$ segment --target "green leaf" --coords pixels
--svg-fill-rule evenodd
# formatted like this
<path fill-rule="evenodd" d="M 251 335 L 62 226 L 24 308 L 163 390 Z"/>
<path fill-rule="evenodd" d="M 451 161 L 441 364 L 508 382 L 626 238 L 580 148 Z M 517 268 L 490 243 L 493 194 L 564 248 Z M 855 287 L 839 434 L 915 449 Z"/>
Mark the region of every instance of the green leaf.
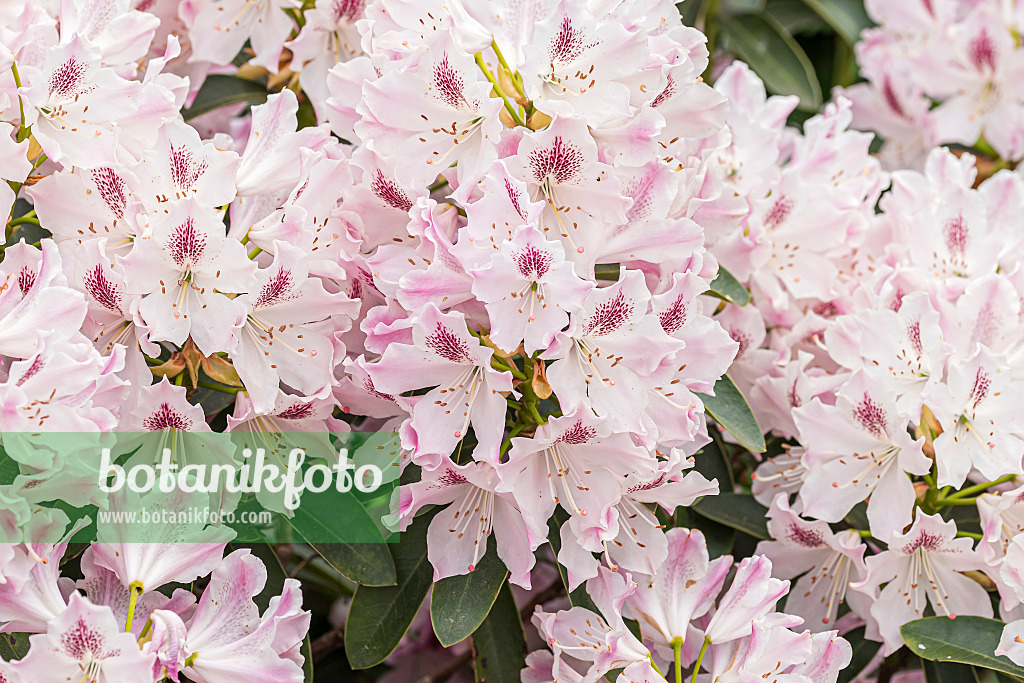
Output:
<path fill-rule="evenodd" d="M 508 584 L 504 582 L 487 617 L 473 635 L 473 644 L 475 652 L 475 675 L 477 683 L 519 683 L 521 669 L 525 667 L 526 642 L 520 615 Z"/>
<path fill-rule="evenodd" d="M 297 118 L 297 129 L 301 130 L 303 128 L 316 126 L 318 122 L 314 108 L 308 97 L 300 97 L 296 116 Z"/>
<path fill-rule="evenodd" d="M 735 541 L 735 532 L 733 528 L 712 520 L 699 514 L 694 514 L 692 518 L 692 527 L 701 531 L 705 538 L 710 559 L 715 559 L 723 555 L 731 554 Z"/>
<path fill-rule="evenodd" d="M 449 577 L 435 583 L 431 596 L 430 615 L 435 634 L 443 647 L 449 647 L 472 635 L 486 618 L 508 574 L 505 566 L 498 556 L 494 534 L 489 534 L 486 553 L 472 573 Z"/>
<path fill-rule="evenodd" d="M 708 294 L 743 307 L 750 302 L 750 295 L 746 288 L 728 271 L 720 265 L 718 273 L 715 279 L 711 284 Z"/>
<path fill-rule="evenodd" d="M 309 543 L 313 548 L 330 566 L 349 579 L 362 585 L 375 587 L 392 586 L 397 585 L 397 577 L 395 565 L 387 544 L 351 543 Z"/>
<path fill-rule="evenodd" d="M 829 24 L 844 41 L 852 48 L 858 40 L 862 30 L 873 25 L 873 23 L 866 13 L 863 0 L 802 0 L 805 4 Z"/>
<path fill-rule="evenodd" d="M 721 25 L 722 37 L 726 39 L 729 48 L 757 74 L 771 93 L 782 95 L 795 95 L 799 97 L 801 109 L 816 110 L 822 105 L 822 93 L 812 64 L 804 51 L 783 26 L 768 15 L 752 15 L 748 14 L 726 18 Z"/>
<path fill-rule="evenodd" d="M 981 683 L 974 668 L 966 664 L 950 662 L 935 662 L 925 659 L 922 663 L 927 683 Z"/>
<path fill-rule="evenodd" d="M 7 661 L 19 660 L 26 655 L 29 649 L 29 633 L 15 632 L 17 633 L 4 633 L 0 634 L 0 659 Z"/>
<path fill-rule="evenodd" d="M 0 485 L 11 485 L 20 473 L 20 467 L 19 463 L 9 456 L 4 449 L 0 446 Z"/>
<path fill-rule="evenodd" d="M 766 5 L 766 0 L 719 0 L 719 12 L 723 14 L 734 14 L 755 13 L 762 12 Z"/>
<path fill-rule="evenodd" d="M 998 646 L 1005 623 L 996 620 L 964 615 L 953 619 L 937 616 L 916 620 L 903 625 L 899 630 L 910 651 L 922 658 L 934 661 L 962 663 L 994 670 L 1019 679 L 1024 678 L 1024 668 L 1016 665 L 1004 656 L 997 656 L 993 653 Z"/>
<path fill-rule="evenodd" d="M 807 10 L 807 6 L 800 0 L 770 0 L 764 12 L 783 26 L 790 35 L 818 33 L 829 30 L 828 24 L 819 16 Z"/>
<path fill-rule="evenodd" d="M 742 445 L 752 451 L 765 452 L 766 444 L 761 430 L 745 398 L 736 385 L 727 375 L 723 375 L 716 383 L 714 388 L 715 396 L 695 392 L 704 404 L 706 411 Z"/>
<path fill-rule="evenodd" d="M 742 531 L 760 540 L 770 540 L 766 523 L 766 515 L 768 510 L 754 499 L 752 495 L 746 494 L 724 493 L 716 496 L 706 496 L 690 507 L 699 514 L 709 519 L 737 530 Z"/>
<path fill-rule="evenodd" d="M 352 669 L 366 669 L 381 663 L 397 646 L 407 631 L 431 585 L 433 570 L 427 558 L 426 533 L 433 514 L 417 517 L 409 529 L 402 534 L 398 543 L 389 545 L 397 577 L 396 585 L 385 587 L 359 586 L 354 594 L 346 624 L 344 638 L 347 657 Z"/>
<path fill-rule="evenodd" d="M 266 101 L 269 94 L 265 86 L 257 82 L 225 74 L 214 74 L 207 77 L 189 108 L 182 110 L 182 117 L 187 121 L 220 108 L 245 102 L 262 103 Z"/>
<path fill-rule="evenodd" d="M 311 647 L 311 639 L 307 632 L 300 650 L 303 657 L 303 677 L 304 683 L 313 683 L 314 678 L 313 661 Z"/>
<path fill-rule="evenodd" d="M 288 520 L 297 533 L 304 538 L 329 565 L 354 582 L 370 586 L 391 586 L 396 584 L 395 567 L 386 543 L 369 541 L 381 538 L 372 519 L 356 497 L 352 494 L 343 496 L 304 496 L 293 517 Z M 346 519 L 346 527 L 344 537 L 336 523 L 330 520 Z M 354 540 L 360 540 L 365 542 L 349 542 Z"/>
<path fill-rule="evenodd" d="M 718 442 L 713 440 L 698 451 L 694 459 L 694 470 L 709 480 L 718 480 L 720 492 L 732 492 L 734 487 L 734 481 L 730 466 L 724 455 Z"/>

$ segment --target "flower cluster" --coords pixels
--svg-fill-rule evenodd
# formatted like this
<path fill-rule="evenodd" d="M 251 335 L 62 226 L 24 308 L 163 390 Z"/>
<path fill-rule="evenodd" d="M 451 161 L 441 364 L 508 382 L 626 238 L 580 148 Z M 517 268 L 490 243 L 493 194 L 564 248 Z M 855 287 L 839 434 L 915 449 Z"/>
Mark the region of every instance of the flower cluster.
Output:
<path fill-rule="evenodd" d="M 878 27 L 865 30 L 856 50 L 861 73 L 868 82 L 850 87 L 843 92 L 853 101 L 856 127 L 877 132 L 885 141 L 879 156 L 892 168 L 921 168 L 932 146 L 954 143 L 973 146 L 980 140 L 1004 160 L 1016 162 L 1024 156 L 1024 107 L 1020 83 L 1024 67 L 1024 50 L 1020 44 L 1021 8 L 1017 2 L 962 2 L 958 0 L 912 0 L 895 4 L 877 0 L 866 0 L 865 7 Z"/>

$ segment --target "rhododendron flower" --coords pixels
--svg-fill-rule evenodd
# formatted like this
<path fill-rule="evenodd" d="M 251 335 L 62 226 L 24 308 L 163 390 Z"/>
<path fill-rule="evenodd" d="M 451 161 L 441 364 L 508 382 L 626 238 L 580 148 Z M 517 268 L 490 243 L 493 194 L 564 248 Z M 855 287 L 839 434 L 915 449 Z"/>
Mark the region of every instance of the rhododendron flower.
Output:
<path fill-rule="evenodd" d="M 533 551 L 546 539 L 546 526 L 530 526 L 534 518 L 523 516 L 511 495 L 497 492 L 498 478 L 494 468 L 485 462 L 459 466 L 447 460 L 434 470 L 424 471 L 422 481 L 403 488 L 400 509 L 401 529 L 405 529 L 422 506 L 451 504 L 432 519 L 427 533 L 428 558 L 433 566 L 435 581 L 451 576 L 473 572 L 487 551 L 489 537 L 494 533 L 498 555 L 511 573 L 510 581 L 527 589 L 531 587 L 530 574 L 534 561 Z"/>
<path fill-rule="evenodd" d="M 193 198 L 170 204 L 165 215 L 154 220 L 151 233 L 136 240 L 131 253 L 122 260 L 130 290 L 145 293 L 139 305 L 139 313 L 148 326 L 151 340 L 168 340 L 182 345 L 190 335 L 205 354 L 229 350 L 237 343 L 237 334 L 245 318 L 245 308 L 242 300 L 229 298 L 224 294 L 250 291 L 254 283 L 256 265 L 246 257 L 242 244 L 223 236 L 223 227 L 210 212 Z"/>
<path fill-rule="evenodd" d="M 408 444 L 428 467 L 436 467 L 441 457 L 452 451 L 472 425 L 477 438 L 476 459 L 497 463 L 505 401 L 501 392 L 511 392 L 511 375 L 495 371 L 490 364 L 492 352 L 468 332 L 464 315 L 457 313 L 443 314 L 429 303 L 413 326 L 413 345 L 390 345 L 379 362 L 372 367 L 369 374 L 377 390 L 393 395 L 425 387 L 435 387 L 416 402 L 413 408 L 411 425 L 416 442 Z"/>
<path fill-rule="evenodd" d="M 152 675 L 154 655 L 140 651 L 133 635 L 125 632 L 116 622 L 109 607 L 91 605 L 81 594 L 71 593 L 67 609 L 48 623 L 46 633 L 31 636 L 29 653 L 14 666 L 24 679 L 43 680 L 64 676 L 69 680 L 80 678 L 98 683 L 126 683 L 147 680 Z"/>
<path fill-rule="evenodd" d="M 995 479 L 1005 474 L 1022 474 L 1021 447 L 1024 442 L 1024 426 L 1015 407 L 1020 405 L 1020 385 L 1010 383 L 1009 370 L 1004 360 L 982 347 L 974 356 L 962 363 L 951 365 L 946 383 L 929 394 L 926 400 L 945 431 L 935 439 L 935 451 L 938 464 L 938 486 L 961 485 L 972 468 L 977 468 L 987 479 Z"/>
<path fill-rule="evenodd" d="M 494 256 L 489 267 L 472 271 L 474 293 L 486 304 L 494 325 L 489 336 L 502 349 L 514 349 L 522 342 L 527 353 L 545 350 L 550 346 L 554 338 L 568 323 L 568 314 L 582 311 L 584 298 L 593 286 L 575 275 L 572 262 L 566 262 L 561 243 L 548 241 L 536 227 L 525 225 L 517 230 L 511 241 L 503 242 L 500 253 Z"/>
<path fill-rule="evenodd" d="M 860 581 L 867 574 L 863 556 L 867 548 L 854 529 L 834 534 L 823 520 L 811 521 L 803 519 L 790 508 L 785 494 L 778 494 L 772 502 L 769 512 L 768 530 L 774 540 L 759 543 L 756 551 L 772 561 L 776 576 L 786 579 L 797 579 L 786 603 L 786 610 L 804 618 L 808 628 L 815 632 L 825 631 L 835 621 L 840 605 L 848 598 L 854 611 L 865 616 L 870 605 L 861 593 L 847 591 L 850 583 Z"/>
<path fill-rule="evenodd" d="M 705 630 L 705 638 L 711 643 L 720 644 L 750 635 L 753 623 L 773 610 L 776 602 L 789 591 L 790 582 L 771 578 L 772 562 L 763 555 L 742 559 L 738 566 L 734 579 L 728 590 L 723 594 L 712 617 Z"/>
<path fill-rule="evenodd" d="M 987 593 L 980 585 L 960 572 L 978 569 L 985 565 L 968 538 L 955 538 L 956 524 L 952 521 L 943 521 L 938 515 L 928 515 L 918 512 L 913 524 L 906 533 L 895 532 L 888 538 L 889 549 L 866 559 L 868 573 L 866 578 L 855 584 L 854 588 L 864 591 L 874 598 L 871 614 L 877 622 L 887 652 L 892 652 L 904 643 L 899 631 L 900 626 L 922 615 L 929 603 L 938 615 L 952 618 L 966 614 L 990 617 L 992 613 Z M 878 588 L 886 583 L 879 594 Z"/>
<path fill-rule="evenodd" d="M 647 471 L 646 477 L 655 471 L 657 463 L 646 450 L 633 444 L 626 434 L 610 434 L 606 423 L 593 418 L 582 409 L 551 420 L 539 428 L 533 438 L 514 437 L 507 461 L 499 466 L 501 482 L 498 491 L 511 491 L 523 515 L 537 528 L 543 528 L 559 504 L 576 519 L 585 518 L 588 526 L 597 525 L 608 533 L 612 528 L 611 509 L 623 493 L 622 485 L 627 474 Z"/>
<path fill-rule="evenodd" d="M 653 630 L 644 629 L 645 634 L 654 639 L 661 648 L 671 649 L 675 640 L 683 641 L 688 637 L 691 620 L 702 616 L 712 608 L 732 565 L 732 556 L 725 555 L 710 561 L 704 535 L 698 530 L 673 529 L 666 533 L 669 553 L 665 561 L 649 580 L 640 581 L 635 591 L 626 599 L 627 612 Z"/>
<path fill-rule="evenodd" d="M 913 486 L 905 473 L 924 474 L 930 470 L 930 462 L 921 450 L 922 440 L 912 441 L 906 430 L 908 418 L 899 412 L 890 395 L 885 393 L 861 371 L 853 375 L 838 393 L 836 406 L 827 406 L 817 399 L 794 410 L 794 417 L 807 452 L 804 458 L 809 472 L 799 492 L 806 515 L 829 521 L 839 521 L 859 502 L 870 496 L 868 516 L 873 531 L 881 536 L 900 530 L 909 523 L 914 496 Z"/>
<path fill-rule="evenodd" d="M 187 634 L 184 644 L 186 664 L 181 672 L 198 683 L 209 683 L 232 678 L 255 680 L 262 676 L 271 676 L 276 680 L 289 683 L 303 681 L 302 667 L 303 656 L 298 650 L 309 625 L 310 613 L 301 609 L 302 598 L 297 580 L 285 578 L 282 595 L 272 597 L 262 616 L 252 598 L 262 592 L 267 580 L 266 566 L 246 549 L 240 549 L 228 554 L 213 572 L 209 583 L 198 602 L 194 615 L 187 624 Z"/>

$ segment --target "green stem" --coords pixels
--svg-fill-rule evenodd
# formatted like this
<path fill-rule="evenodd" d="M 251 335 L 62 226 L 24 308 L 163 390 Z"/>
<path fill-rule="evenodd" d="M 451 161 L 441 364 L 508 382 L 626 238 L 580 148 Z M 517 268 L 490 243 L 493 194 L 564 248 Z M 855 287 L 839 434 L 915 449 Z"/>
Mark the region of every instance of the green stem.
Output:
<path fill-rule="evenodd" d="M 250 260 L 254 259 L 264 250 L 260 249 L 262 248 L 256 247 L 254 251 L 249 254 L 248 256 Z"/>
<path fill-rule="evenodd" d="M 976 505 L 977 497 L 972 498 L 962 498 L 958 499 L 954 498 L 940 498 L 935 503 L 937 507 L 956 506 Z"/>
<path fill-rule="evenodd" d="M 947 500 L 953 500 L 967 497 L 981 493 L 994 486 L 1006 483 L 1013 482 L 1017 476 L 1013 474 L 1009 474 L 992 481 L 976 485 L 963 489 L 948 496 Z"/>
<path fill-rule="evenodd" d="M 500 455 L 504 455 L 510 445 L 511 440 L 523 430 L 526 426 L 518 423 L 510 432 L 509 434 L 503 441 L 500 448 Z"/>
<path fill-rule="evenodd" d="M 672 641 L 674 660 L 674 679 L 675 683 L 682 683 L 682 662 L 681 651 L 683 644 L 683 640 L 679 637 L 675 637 Z"/>
<path fill-rule="evenodd" d="M 484 61 L 482 53 L 478 52 L 474 57 L 475 61 L 487 79 L 492 85 L 494 90 L 502 100 L 506 109 L 509 113 L 515 123 L 520 126 L 526 125 L 520 117 L 517 110 L 512 105 L 505 94 L 500 87 Z"/>
<path fill-rule="evenodd" d="M 526 95 L 523 87 L 516 77 L 516 72 L 511 69 L 497 45 L 496 41 L 492 41 L 491 46 L 500 64 L 509 74 L 517 91 L 525 101 L 529 99 Z"/>
<path fill-rule="evenodd" d="M 648 659 L 652 667 L 658 674 L 664 678 L 664 676 L 653 659 L 650 653 L 648 653 Z"/>
<path fill-rule="evenodd" d="M 197 386 L 221 392 L 222 393 L 236 395 L 245 390 L 243 387 L 233 387 L 219 384 L 203 380 L 198 380 Z"/>
<path fill-rule="evenodd" d="M 138 599 L 143 591 L 143 585 L 137 581 L 133 581 L 129 586 L 130 595 L 125 630 L 125 632 L 131 632 L 132 623 Z"/>
<path fill-rule="evenodd" d="M 140 640 L 146 637 L 150 630 L 152 626 L 152 619 L 150 616 L 145 623 L 142 630 L 140 632 L 139 638 Z"/>
<path fill-rule="evenodd" d="M 711 641 L 706 635 L 704 641 L 695 663 L 691 680 L 691 683 L 695 683 L 704 657 L 707 649 Z"/>
<path fill-rule="evenodd" d="M 12 220 L 7 224 L 9 229 L 20 225 L 27 224 L 32 224 L 37 226 L 41 225 L 38 219 L 34 217 L 23 216 Z"/>
<path fill-rule="evenodd" d="M 860 537 L 865 538 L 870 538 L 872 535 L 870 531 L 868 530 L 856 530 Z"/>
<path fill-rule="evenodd" d="M 18 97 L 20 120 L 20 126 L 17 135 L 17 141 L 20 142 L 28 138 L 31 133 L 26 127 L 26 122 L 23 101 L 19 92 Z M 19 72 L 16 63 L 12 63 L 12 72 L 16 87 L 20 90 L 22 86 Z"/>
<path fill-rule="evenodd" d="M 971 538 L 977 540 L 983 540 L 983 535 L 979 533 L 960 531 L 958 529 L 956 536 L 959 537 L 964 537 Z"/>

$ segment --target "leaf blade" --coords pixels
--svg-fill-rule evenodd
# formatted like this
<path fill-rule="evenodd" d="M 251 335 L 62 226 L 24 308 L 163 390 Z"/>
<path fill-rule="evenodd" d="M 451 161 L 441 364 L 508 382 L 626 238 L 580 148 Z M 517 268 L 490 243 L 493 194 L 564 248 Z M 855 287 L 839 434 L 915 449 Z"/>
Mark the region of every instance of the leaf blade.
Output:
<path fill-rule="evenodd" d="M 794 95 L 799 96 L 801 109 L 816 110 L 822 105 L 822 91 L 812 64 L 804 51 L 783 26 L 768 15 L 745 14 L 731 17 L 722 22 L 722 32 L 732 50 L 756 72 L 770 92 L 781 95 Z"/>
<path fill-rule="evenodd" d="M 750 300 L 750 295 L 748 290 L 727 270 L 720 266 L 715 280 L 713 280 L 707 293 L 708 294 L 739 306 L 744 306 L 748 304 Z"/>
<path fill-rule="evenodd" d="M 715 396 L 695 392 L 704 404 L 705 410 L 743 446 L 754 452 L 765 452 L 766 446 L 764 436 L 748 403 L 740 390 L 727 375 L 723 375 L 716 383 L 714 388 Z"/>
<path fill-rule="evenodd" d="M 1008 657 L 995 655 L 1004 626 L 1003 622 L 976 616 L 962 615 L 954 620 L 946 617 L 928 617 L 909 622 L 900 628 L 901 635 L 910 650 L 923 659 L 972 665 L 1000 672 L 1019 679 L 1024 678 L 1024 667 L 1016 666 Z"/>
<path fill-rule="evenodd" d="M 736 530 L 742 531 L 760 540 L 771 540 L 767 529 L 766 516 L 768 510 L 754 499 L 752 495 L 747 494 L 723 493 L 716 496 L 706 496 L 695 503 L 690 507 L 702 516 Z"/>
<path fill-rule="evenodd" d="M 857 42 L 863 30 L 874 25 L 864 7 L 864 3 L 856 0 L 803 0 L 804 4 L 819 16 L 852 48 Z"/>
<path fill-rule="evenodd" d="M 502 586 L 487 617 L 473 635 L 473 644 L 475 652 L 474 666 L 475 678 L 478 683 L 519 683 L 521 669 L 525 667 L 526 642 L 521 619 L 507 581 Z"/>
<path fill-rule="evenodd" d="M 256 103 L 262 103 L 266 101 L 269 94 L 264 86 L 257 82 L 225 74 L 210 74 L 206 79 L 193 101 L 191 106 L 182 110 L 182 116 L 186 122 L 205 114 L 224 107 L 247 102 Z"/>
<path fill-rule="evenodd" d="M 350 666 L 354 669 L 367 669 L 379 664 L 391 654 L 404 636 L 432 584 L 432 568 L 427 558 L 426 538 L 427 528 L 433 515 L 423 515 L 415 520 L 412 526 L 401 537 L 399 543 L 390 546 L 396 572 L 396 585 L 383 587 L 359 586 L 354 594 L 347 621 L 344 636 L 345 649 Z"/>
<path fill-rule="evenodd" d="M 497 554 L 496 542 L 492 533 L 488 538 L 488 546 L 485 554 L 473 572 L 463 575 L 449 577 L 436 582 L 431 595 L 430 615 L 435 634 L 443 647 L 449 647 L 472 635 L 487 617 L 508 575 L 507 569 Z"/>

